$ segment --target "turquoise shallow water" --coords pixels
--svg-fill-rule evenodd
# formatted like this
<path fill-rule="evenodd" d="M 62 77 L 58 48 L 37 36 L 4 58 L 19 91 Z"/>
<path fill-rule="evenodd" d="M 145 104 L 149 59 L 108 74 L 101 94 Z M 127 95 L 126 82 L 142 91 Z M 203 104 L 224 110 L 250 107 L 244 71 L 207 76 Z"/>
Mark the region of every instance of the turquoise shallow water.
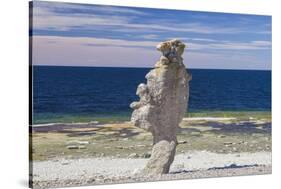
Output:
<path fill-rule="evenodd" d="M 117 121 L 129 120 L 131 112 L 129 104 L 139 98 L 135 95 L 137 85 L 145 80 L 145 75 L 151 69 L 147 68 L 105 68 L 83 67 L 65 67 L 43 66 L 33 66 L 33 124 L 40 123 L 63 122 L 84 122 L 96 120 L 101 122 L 110 120 Z M 200 112 L 205 111 L 209 112 L 216 111 L 271 111 L 271 71 L 224 70 L 204 70 L 193 69 L 188 70 L 192 75 L 193 79 L 190 83 L 190 89 L 189 112 Z"/>
<path fill-rule="evenodd" d="M 52 123 L 71 123 L 76 122 L 74 123 L 81 122 L 86 122 L 97 121 L 100 123 L 118 122 L 125 121 L 129 121 L 130 119 L 130 115 L 132 115 L 128 112 L 124 113 L 114 114 L 102 115 L 104 114 L 62 114 L 42 113 L 36 114 L 35 120 L 34 118 L 33 123 L 33 124 Z"/>
<path fill-rule="evenodd" d="M 130 121 L 130 118 L 131 114 L 127 112 L 123 113 L 107 115 L 98 114 L 100 115 L 88 114 L 47 114 L 49 113 L 41 114 L 37 114 L 37 119 L 32 123 L 35 124 L 58 123 L 82 123 L 97 122 L 101 124 L 104 123 L 113 123 L 126 121 Z M 266 119 L 271 119 L 271 112 L 269 111 L 202 111 L 198 112 L 189 112 L 184 116 L 187 117 L 235 117 L 239 119 L 248 119 L 251 117 Z"/>

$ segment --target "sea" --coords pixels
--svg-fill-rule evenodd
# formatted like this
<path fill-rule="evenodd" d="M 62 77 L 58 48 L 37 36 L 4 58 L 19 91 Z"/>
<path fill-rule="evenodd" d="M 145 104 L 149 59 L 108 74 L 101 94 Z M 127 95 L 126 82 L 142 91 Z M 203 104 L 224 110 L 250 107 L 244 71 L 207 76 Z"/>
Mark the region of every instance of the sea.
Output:
<path fill-rule="evenodd" d="M 128 119 L 132 111 L 129 106 L 130 103 L 138 100 L 138 96 L 135 94 L 138 84 L 146 82 L 145 76 L 151 68 L 128 68 L 106 67 L 83 67 L 49 66 L 32 66 L 33 76 L 32 82 L 33 90 L 32 103 L 33 101 L 32 112 L 33 117 L 32 123 L 70 122 L 92 120 L 98 120 L 98 118 L 110 119 L 111 118 L 121 118 Z M 192 74 L 192 79 L 190 82 L 190 95 L 188 109 L 189 112 L 219 111 L 271 111 L 271 71 L 247 70 L 197 69 L 188 69 L 188 72 Z"/>

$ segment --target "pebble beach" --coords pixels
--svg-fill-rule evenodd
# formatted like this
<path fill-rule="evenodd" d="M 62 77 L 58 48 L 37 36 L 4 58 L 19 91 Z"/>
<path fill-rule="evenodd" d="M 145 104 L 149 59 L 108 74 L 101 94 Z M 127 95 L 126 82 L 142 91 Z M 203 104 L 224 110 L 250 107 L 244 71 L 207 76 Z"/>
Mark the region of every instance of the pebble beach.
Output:
<path fill-rule="evenodd" d="M 80 123 L 57 123 L 36 125 L 32 127 L 32 175 L 31 179 L 34 188 L 42 188 L 119 183 L 140 182 L 163 180 L 172 180 L 246 175 L 271 174 L 271 118 L 260 116 L 258 117 L 208 117 L 184 118 L 180 126 L 178 133 L 178 145 L 175 159 L 171 167 L 169 174 L 162 175 L 157 177 L 146 177 L 140 174 L 140 172 L 150 157 L 152 146 L 152 137 L 150 133 L 135 127 L 129 122 L 100 123 L 96 122 Z"/>

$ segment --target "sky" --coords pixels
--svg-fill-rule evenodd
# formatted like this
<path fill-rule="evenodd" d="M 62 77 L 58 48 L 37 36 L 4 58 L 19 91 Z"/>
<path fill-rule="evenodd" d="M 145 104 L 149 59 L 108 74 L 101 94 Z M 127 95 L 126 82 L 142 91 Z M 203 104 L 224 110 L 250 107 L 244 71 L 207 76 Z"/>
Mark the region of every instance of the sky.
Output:
<path fill-rule="evenodd" d="M 271 32 L 271 17 L 269 16 L 190 11 L 112 6 L 37 1 L 33 1 L 33 21 L 30 33 L 32 37 L 32 50 L 33 52 L 32 61 L 34 65 L 77 66 L 116 67 L 153 67 L 156 62 L 160 57 L 160 52 L 156 50 L 156 46 L 159 42 L 176 38 L 181 40 L 187 45 L 184 55 L 184 63 L 188 68 L 209 69 L 240 69 L 263 70 L 271 70 L 272 53 Z"/>

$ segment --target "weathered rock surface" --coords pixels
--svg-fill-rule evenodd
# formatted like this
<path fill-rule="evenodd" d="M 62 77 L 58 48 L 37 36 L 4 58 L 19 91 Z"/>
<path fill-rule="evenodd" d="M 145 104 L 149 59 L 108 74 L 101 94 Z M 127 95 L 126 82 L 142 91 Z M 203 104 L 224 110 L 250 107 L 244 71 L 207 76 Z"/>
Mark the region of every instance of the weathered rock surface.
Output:
<path fill-rule="evenodd" d="M 154 144 L 151 157 L 142 173 L 155 175 L 168 173 L 170 166 L 173 161 L 177 143 L 176 132 L 183 117 L 187 109 L 189 94 L 189 81 L 191 80 L 191 76 L 187 72 L 183 62 L 183 58 L 180 56 L 183 54 L 185 46 L 180 40 L 172 40 L 170 41 L 163 42 L 157 45 L 157 50 L 161 51 L 162 55 L 159 61 L 155 64 L 155 68 L 153 69 L 145 76 L 147 80 L 147 84 L 142 83 L 138 86 L 136 94 L 141 98 L 138 102 L 134 102 L 129 106 L 134 109 L 131 119 L 135 126 L 139 127 L 151 132 L 153 135 L 153 144 Z"/>

